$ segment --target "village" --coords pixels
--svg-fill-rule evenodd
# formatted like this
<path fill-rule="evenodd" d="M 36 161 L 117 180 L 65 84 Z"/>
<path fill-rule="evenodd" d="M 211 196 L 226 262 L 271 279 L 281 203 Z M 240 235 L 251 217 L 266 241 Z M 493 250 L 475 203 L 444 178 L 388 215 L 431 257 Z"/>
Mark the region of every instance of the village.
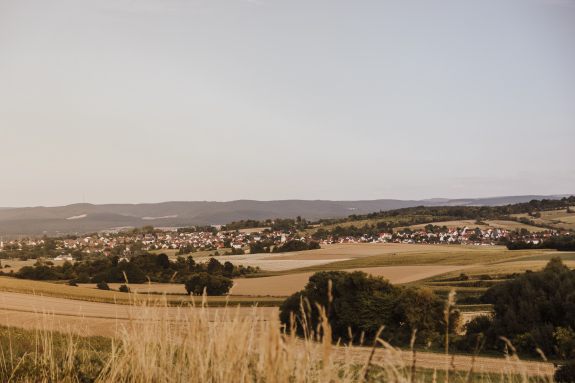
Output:
<path fill-rule="evenodd" d="M 5 241 L 0 241 L 0 252 L 15 251 L 29 251 L 47 244 L 52 254 L 56 254 L 54 260 L 78 260 L 87 256 L 108 255 L 117 255 L 128 258 L 137 251 L 170 250 L 180 250 L 181 255 L 197 251 L 226 250 L 239 250 L 249 252 L 250 244 L 261 242 L 274 246 L 280 246 L 284 243 L 294 240 L 308 243 L 315 241 L 321 245 L 365 243 L 430 244 L 480 246 L 504 245 L 513 240 L 520 240 L 537 245 L 542 239 L 560 235 L 569 235 L 568 231 L 540 234 L 523 234 L 500 228 L 471 229 L 466 226 L 459 228 L 444 228 L 439 231 L 428 231 L 424 229 L 399 231 L 391 233 L 379 233 L 375 235 L 349 236 L 334 236 L 330 235 L 320 238 L 316 235 L 302 235 L 302 231 L 296 229 L 280 231 L 271 231 L 267 228 L 259 231 L 253 231 L 248 233 L 236 231 L 217 231 L 218 227 L 214 226 L 214 232 L 196 232 L 191 231 L 154 229 L 153 233 L 130 235 L 122 232 L 110 233 L 73 238 L 47 238 Z"/>

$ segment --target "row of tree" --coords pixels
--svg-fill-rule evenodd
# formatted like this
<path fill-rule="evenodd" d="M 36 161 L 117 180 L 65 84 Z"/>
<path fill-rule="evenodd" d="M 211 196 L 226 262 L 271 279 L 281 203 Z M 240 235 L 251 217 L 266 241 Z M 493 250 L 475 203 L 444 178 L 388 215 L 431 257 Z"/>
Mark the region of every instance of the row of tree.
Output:
<path fill-rule="evenodd" d="M 186 258 L 178 257 L 176 261 L 170 261 L 166 254 L 145 253 L 134 257 L 128 261 L 124 260 L 120 261 L 119 257 L 115 256 L 103 258 L 92 261 L 78 262 L 74 263 L 66 262 L 60 266 L 49 265 L 40 261 L 34 266 L 22 267 L 18 272 L 13 274 L 16 278 L 36 280 L 68 280 L 78 283 L 99 283 L 103 281 L 110 283 L 125 283 L 127 278 L 129 283 L 143 283 L 149 281 L 166 283 L 170 282 L 179 283 L 184 283 L 194 274 L 204 273 L 231 278 L 258 272 L 259 268 L 249 266 L 233 265 L 230 261 L 222 263 L 217 258 L 212 258 L 206 263 L 198 263 L 190 256 Z"/>
<path fill-rule="evenodd" d="M 515 214 L 530 214 L 534 216 L 535 212 L 563 209 L 575 206 L 575 196 L 556 200 L 545 199 L 539 200 L 532 200 L 526 203 L 520 203 L 501 206 L 447 206 L 429 207 L 423 206 L 404 208 L 386 211 L 375 212 L 362 215 L 358 215 L 354 214 L 342 219 L 325 219 L 320 221 L 324 226 L 328 225 L 365 220 L 380 220 L 397 221 L 397 217 L 406 217 L 406 221 L 399 223 L 395 223 L 394 227 L 398 227 L 431 222 L 437 222 L 455 220 L 493 220 L 497 219 L 514 220 L 519 221 L 520 219 L 512 216 Z M 545 225 L 540 225 L 534 222 L 534 226 L 548 227 Z"/>
<path fill-rule="evenodd" d="M 523 240 L 508 242 L 506 247 L 510 250 L 540 249 L 554 249 L 560 251 L 575 251 L 575 235 L 562 235 L 548 238 L 541 240 L 539 243 L 535 244 L 532 242 L 527 242 Z"/>

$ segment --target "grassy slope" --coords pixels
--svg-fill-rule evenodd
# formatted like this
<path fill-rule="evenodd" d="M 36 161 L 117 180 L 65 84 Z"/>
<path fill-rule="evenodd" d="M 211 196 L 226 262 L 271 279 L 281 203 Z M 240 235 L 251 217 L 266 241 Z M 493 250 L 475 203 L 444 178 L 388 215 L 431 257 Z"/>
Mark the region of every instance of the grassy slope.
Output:
<path fill-rule="evenodd" d="M 548 211 L 541 212 L 541 218 L 537 219 L 526 214 L 520 214 L 514 215 L 519 218 L 524 217 L 533 220 L 538 223 L 542 223 L 546 224 L 551 225 L 558 228 L 561 227 L 565 228 L 569 230 L 575 230 L 575 214 L 570 213 L 566 213 L 566 209 L 562 210 Z M 561 221 L 561 223 L 555 223 L 552 221 Z"/>

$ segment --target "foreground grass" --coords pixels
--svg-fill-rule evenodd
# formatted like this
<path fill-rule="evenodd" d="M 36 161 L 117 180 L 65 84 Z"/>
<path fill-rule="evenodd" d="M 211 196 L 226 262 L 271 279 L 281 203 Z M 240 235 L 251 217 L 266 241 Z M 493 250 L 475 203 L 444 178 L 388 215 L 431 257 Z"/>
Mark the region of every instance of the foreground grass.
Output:
<path fill-rule="evenodd" d="M 127 382 L 253 382 L 300 383 L 323 382 L 390 382 L 407 383 L 448 381 L 454 383 L 539 383 L 548 382 L 547 377 L 521 370 L 520 361 L 499 361 L 502 371 L 494 373 L 472 372 L 472 368 L 458 370 L 446 364 L 444 369 L 421 368 L 422 360 L 415 355 L 415 363 L 405 361 L 393 347 L 381 340 L 375 359 L 369 348 L 352 346 L 340 347 L 332 343 L 329 324 L 324 314 L 317 329 L 307 333 L 303 338 L 297 338 L 293 329 L 287 333 L 275 315 L 262 322 L 255 317 L 241 318 L 230 309 L 215 321 L 209 319 L 206 311 L 200 308 L 172 322 L 160 311 L 147 309 L 147 301 L 138 301 L 136 296 L 134 305 L 144 308 L 140 316 L 131 318 L 130 323 L 121 330 L 117 340 L 95 337 L 81 337 L 68 333 L 59 333 L 44 329 L 30 331 L 0 326 L 0 382 Z"/>
<path fill-rule="evenodd" d="M 54 283 L 19 279 L 10 277 L 0 277 L 0 291 L 41 295 L 58 298 L 62 298 L 92 302 L 109 303 L 114 303 L 127 305 L 132 304 L 133 296 L 128 293 L 122 293 L 118 291 L 111 291 L 74 287 L 58 283 Z M 213 306 L 237 305 L 246 306 L 252 306 L 256 304 L 259 306 L 279 306 L 285 298 L 277 297 L 262 297 L 240 296 L 229 297 L 223 296 L 216 296 L 212 297 L 208 297 L 208 303 Z M 186 305 L 192 302 L 191 297 L 186 295 L 167 295 L 167 302 L 169 306 L 175 306 Z M 162 294 L 151 294 L 139 294 L 140 299 L 154 301 Z M 196 301 L 200 298 L 196 297 Z"/>

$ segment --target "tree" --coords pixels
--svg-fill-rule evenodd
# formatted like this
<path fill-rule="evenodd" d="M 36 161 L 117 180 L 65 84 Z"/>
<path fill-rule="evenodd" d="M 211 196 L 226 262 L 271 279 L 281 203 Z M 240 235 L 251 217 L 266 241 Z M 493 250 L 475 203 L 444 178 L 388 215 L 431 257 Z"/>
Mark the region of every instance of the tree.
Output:
<path fill-rule="evenodd" d="M 207 266 L 207 273 L 211 275 L 216 274 L 220 274 L 223 268 L 223 266 L 217 259 L 213 258 L 211 258 L 208 263 Z"/>
<path fill-rule="evenodd" d="M 128 293 L 130 292 L 130 288 L 126 285 L 124 284 L 119 287 L 119 291 L 122 292 Z"/>
<path fill-rule="evenodd" d="M 192 256 L 188 256 L 186 259 L 186 263 L 188 270 L 192 272 L 195 270 L 196 266 L 195 260 L 194 260 Z"/>
<path fill-rule="evenodd" d="M 165 270 L 166 269 L 170 268 L 170 261 L 168 257 L 165 253 L 162 253 L 158 255 L 156 261 L 157 266 Z"/>
<path fill-rule="evenodd" d="M 222 295 L 228 293 L 230 288 L 234 285 L 231 279 L 218 275 L 212 275 L 202 272 L 191 276 L 189 280 L 185 283 L 185 287 L 188 294 L 202 295 L 205 288 L 206 294 L 211 296 L 218 295 Z"/>
<path fill-rule="evenodd" d="M 101 290 L 110 290 L 110 288 L 106 282 L 105 281 L 101 281 L 101 282 L 97 284 L 97 288 Z"/>
<path fill-rule="evenodd" d="M 280 308 L 280 321 L 289 326 L 292 312 L 296 320 L 296 327 L 299 332 L 304 330 L 302 324 L 305 315 L 310 330 L 314 330 L 318 324 L 319 312 L 318 305 L 325 307 L 332 330 L 333 339 L 349 338 L 348 327 L 355 337 L 362 333 L 371 338 L 383 324 L 385 327 L 383 336 L 409 341 L 414 328 L 429 334 L 444 330 L 443 317 L 444 302 L 429 289 L 408 289 L 393 285 L 387 280 L 381 277 L 375 277 L 359 271 L 351 273 L 340 271 L 318 272 L 311 276 L 304 290 L 299 291 L 286 299 Z M 456 331 L 459 323 L 459 312 L 453 312 L 451 332 Z M 331 292 L 333 300 L 329 302 L 329 280 L 333 282 Z M 422 342 L 427 341 L 427 337 L 417 337 Z"/>
<path fill-rule="evenodd" d="M 143 283 L 148 280 L 145 274 L 137 264 L 130 262 L 123 261 L 118 263 L 118 266 L 110 269 L 108 273 L 104 273 L 104 278 L 110 282 L 119 283 L 125 282 L 134 283 Z M 126 282 L 126 276 L 128 280 Z"/>
<path fill-rule="evenodd" d="M 493 322 L 491 328 L 494 338 L 491 343 L 498 342 L 496 337 L 503 336 L 521 345 L 520 351 L 529 352 L 535 355 L 535 347 L 539 348 L 547 355 L 557 354 L 558 350 L 553 346 L 558 343 L 554 336 L 554 332 L 558 334 L 558 328 L 567 328 L 575 322 L 575 272 L 564 265 L 560 257 L 553 257 L 541 272 L 525 272 L 514 279 L 499 283 L 488 289 L 481 298 L 482 303 L 493 303 Z"/>

